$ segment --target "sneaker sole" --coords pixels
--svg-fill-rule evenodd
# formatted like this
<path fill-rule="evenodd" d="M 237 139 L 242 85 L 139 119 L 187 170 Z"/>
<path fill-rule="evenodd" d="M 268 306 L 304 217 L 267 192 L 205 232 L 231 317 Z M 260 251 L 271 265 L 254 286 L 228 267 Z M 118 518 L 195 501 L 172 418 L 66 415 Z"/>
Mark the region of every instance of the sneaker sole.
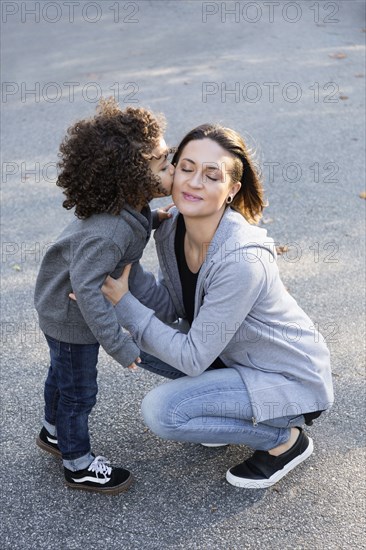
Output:
<path fill-rule="evenodd" d="M 55 449 L 41 440 L 39 436 L 38 436 L 36 440 L 36 445 L 43 450 L 59 458 L 61 458 L 61 451 Z"/>
<path fill-rule="evenodd" d="M 305 451 L 300 455 L 287 464 L 284 468 L 274 473 L 270 478 L 261 480 L 253 480 L 239 477 L 235 476 L 228 470 L 226 474 L 226 480 L 232 485 L 236 487 L 242 488 L 255 489 L 264 489 L 270 487 L 276 483 L 302 462 L 308 458 L 313 452 L 313 440 L 310 438 L 308 438 L 309 444 Z"/>
<path fill-rule="evenodd" d="M 119 485 L 115 487 L 106 488 L 102 488 L 94 487 L 86 485 L 78 484 L 65 481 L 66 486 L 70 488 L 80 490 L 97 493 L 109 495 L 115 495 L 128 490 L 131 485 L 133 481 L 133 477 L 131 473 L 126 481 Z"/>

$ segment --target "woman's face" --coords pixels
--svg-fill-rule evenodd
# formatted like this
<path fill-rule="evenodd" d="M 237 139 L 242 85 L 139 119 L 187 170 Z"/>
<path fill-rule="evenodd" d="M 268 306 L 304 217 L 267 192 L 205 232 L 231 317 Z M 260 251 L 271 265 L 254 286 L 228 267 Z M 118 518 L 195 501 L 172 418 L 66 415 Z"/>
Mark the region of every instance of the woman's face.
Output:
<path fill-rule="evenodd" d="M 151 159 L 149 162 L 149 166 L 154 175 L 158 176 L 161 181 L 161 187 L 167 192 L 167 196 L 171 194 L 172 184 L 173 182 L 174 168 L 170 161 L 167 160 L 169 150 L 165 141 L 163 137 L 161 137 L 159 143 L 153 150 L 151 154 Z M 160 194 L 157 191 L 156 197 L 161 197 L 166 195 Z"/>
<path fill-rule="evenodd" d="M 183 215 L 191 217 L 209 216 L 225 209 L 226 200 L 229 196 L 233 196 L 240 190 L 241 182 L 233 182 L 230 175 L 234 162 L 233 156 L 217 143 L 209 138 L 191 141 L 184 147 L 175 170 L 172 195 L 174 203 Z"/>

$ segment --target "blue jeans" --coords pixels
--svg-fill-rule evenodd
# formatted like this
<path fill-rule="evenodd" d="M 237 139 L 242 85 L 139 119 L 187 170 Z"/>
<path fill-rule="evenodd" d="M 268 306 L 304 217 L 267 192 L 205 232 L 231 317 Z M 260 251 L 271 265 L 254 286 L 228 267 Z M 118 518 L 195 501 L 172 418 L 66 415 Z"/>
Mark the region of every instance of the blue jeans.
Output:
<path fill-rule="evenodd" d="M 253 426 L 252 418 L 253 414 L 247 390 L 239 373 L 233 368 L 208 369 L 198 377 L 188 377 L 173 367 L 146 353 L 142 353 L 140 367 L 174 380 L 156 387 L 145 396 L 142 403 L 142 414 L 147 425 L 155 434 L 164 439 L 202 443 L 229 443 L 246 445 L 254 449 L 267 451 L 288 441 L 290 434 L 290 428 L 304 424 L 304 415 L 294 417 L 288 416 L 269 420 Z"/>
<path fill-rule="evenodd" d="M 99 344 L 72 344 L 58 341 L 45 335 L 50 351 L 50 365 L 44 391 L 45 405 L 45 428 L 56 426 L 58 445 L 62 454 L 64 466 L 73 471 L 86 468 L 94 458 L 91 453 L 88 426 L 88 418 L 91 411 L 96 402 L 96 396 L 98 391 L 97 380 L 97 364 L 99 348 Z"/>

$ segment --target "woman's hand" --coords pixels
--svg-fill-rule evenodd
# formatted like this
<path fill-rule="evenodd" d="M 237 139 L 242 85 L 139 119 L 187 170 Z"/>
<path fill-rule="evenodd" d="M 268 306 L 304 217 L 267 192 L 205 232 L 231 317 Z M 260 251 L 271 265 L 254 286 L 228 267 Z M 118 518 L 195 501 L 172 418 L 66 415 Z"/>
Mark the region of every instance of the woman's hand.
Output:
<path fill-rule="evenodd" d="M 129 274 L 133 264 L 126 265 L 122 274 L 119 279 L 114 279 L 108 275 L 104 283 L 101 288 L 103 295 L 115 306 L 125 294 L 129 291 L 128 280 Z M 76 295 L 73 292 L 69 293 L 69 298 L 75 301 L 77 301 Z"/>
<path fill-rule="evenodd" d="M 132 264 L 126 265 L 122 274 L 119 279 L 114 279 L 108 275 L 104 283 L 101 288 L 103 295 L 115 306 L 121 299 L 129 290 L 128 279 Z M 77 301 L 76 295 L 73 293 L 69 293 L 69 298 L 75 301 Z"/>
<path fill-rule="evenodd" d="M 128 281 L 129 275 L 132 265 L 130 264 L 125 266 L 123 273 L 119 279 L 113 279 L 112 277 L 108 276 L 105 281 L 101 288 L 101 290 L 105 297 L 115 306 L 129 290 Z"/>

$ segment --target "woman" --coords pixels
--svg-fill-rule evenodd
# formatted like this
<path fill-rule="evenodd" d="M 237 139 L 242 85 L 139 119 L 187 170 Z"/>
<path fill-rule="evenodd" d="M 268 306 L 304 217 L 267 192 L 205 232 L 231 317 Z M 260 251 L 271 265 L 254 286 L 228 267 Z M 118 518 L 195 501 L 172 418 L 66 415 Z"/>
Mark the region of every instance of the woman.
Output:
<path fill-rule="evenodd" d="M 256 451 L 249 459 L 227 471 L 227 481 L 236 486 L 250 488 L 267 488 L 275 483 L 313 453 L 313 442 L 300 427 L 305 423 L 309 424 L 333 403 L 333 393 L 328 349 L 309 318 L 288 293 L 280 279 L 273 240 L 266 236 L 266 231 L 252 225 L 260 216 L 264 206 L 261 186 L 242 138 L 234 131 L 214 125 L 202 125 L 190 132 L 179 145 L 173 161 L 176 166 L 172 197 L 177 208 L 155 233 L 155 237 L 161 272 L 159 283 L 137 263 L 133 268 L 130 282 L 131 292 L 128 287 L 129 267 L 119 280 L 108 278 L 101 290 L 114 305 L 119 323 L 131 332 L 137 343 L 144 352 L 141 366 L 175 380 L 154 389 L 143 399 L 142 410 L 146 424 L 160 437 L 179 441 L 202 442 L 212 445 L 233 443 L 251 446 Z M 166 325 L 183 318 L 187 327 Z"/>

